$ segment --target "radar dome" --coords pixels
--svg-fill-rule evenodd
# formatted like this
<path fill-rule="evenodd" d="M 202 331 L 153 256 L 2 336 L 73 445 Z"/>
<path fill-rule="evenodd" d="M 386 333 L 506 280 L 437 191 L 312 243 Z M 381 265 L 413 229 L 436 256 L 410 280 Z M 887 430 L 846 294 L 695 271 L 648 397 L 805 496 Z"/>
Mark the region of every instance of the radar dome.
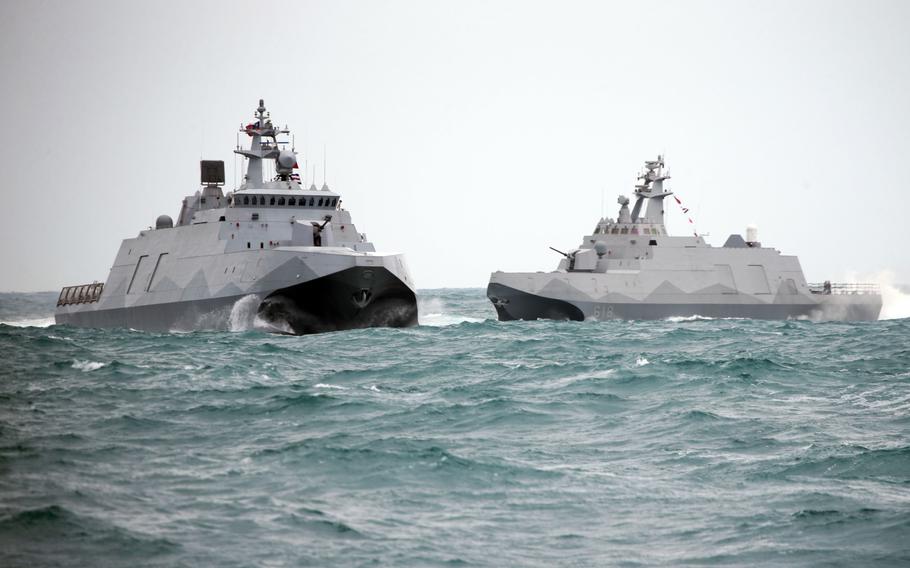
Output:
<path fill-rule="evenodd" d="M 747 234 L 746 241 L 750 243 L 758 242 L 758 229 L 756 225 L 752 224 L 747 226 L 746 233 Z"/>
<path fill-rule="evenodd" d="M 291 173 L 294 167 L 297 163 L 297 158 L 295 153 L 290 150 L 282 150 L 279 154 L 276 160 L 276 168 L 279 173 Z"/>
<path fill-rule="evenodd" d="M 171 217 L 167 215 L 160 215 L 156 221 L 156 229 L 162 229 L 173 228 L 173 221 Z"/>
<path fill-rule="evenodd" d="M 607 244 L 602 241 L 597 241 L 594 246 L 594 249 L 598 257 L 598 258 L 602 258 L 607 251 Z"/>

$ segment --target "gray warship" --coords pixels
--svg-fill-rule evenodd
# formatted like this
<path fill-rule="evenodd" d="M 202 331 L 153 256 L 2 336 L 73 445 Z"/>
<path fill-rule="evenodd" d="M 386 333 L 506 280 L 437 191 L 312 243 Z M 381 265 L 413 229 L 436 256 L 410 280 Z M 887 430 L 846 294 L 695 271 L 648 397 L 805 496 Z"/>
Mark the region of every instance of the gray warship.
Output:
<path fill-rule="evenodd" d="M 709 245 L 702 236 L 669 236 L 664 223 L 664 200 L 673 194 L 663 186 L 668 177 L 662 156 L 647 162 L 634 191 L 635 201 L 630 211 L 628 198 L 620 195 L 618 219 L 601 218 L 591 234 L 584 237 L 580 247 L 564 252 L 555 272 L 492 273 L 486 293 L 502 321 L 543 319 L 592 320 L 625 319 L 631 320 L 697 317 L 728 318 L 840 320 L 877 320 L 882 306 L 881 294 L 875 284 L 807 283 L 797 257 L 785 255 L 772 248 L 761 246 L 755 227 L 748 227 L 746 239 L 737 233 L 730 236 L 721 248 Z"/>
<path fill-rule="evenodd" d="M 414 286 L 402 253 L 377 253 L 373 244 L 353 224 L 350 213 L 341 206 L 341 196 L 323 183 L 322 188 L 301 186 L 296 155 L 288 128 L 275 127 L 261 99 L 253 120 L 239 130 L 250 139 L 249 149 L 237 145 L 235 152 L 248 160 L 243 184 L 225 194 L 223 161 L 201 161 L 201 189 L 184 199 L 176 224 L 167 214 L 158 217 L 154 228 L 140 231 L 137 237 L 124 239 L 105 282 L 62 288 L 54 315 L 57 323 L 88 327 L 117 327 L 156 331 L 214 329 L 228 329 L 238 307 L 254 312 L 267 329 L 285 333 L 302 334 L 380 326 L 403 327 L 417 324 L 417 306 Z"/>

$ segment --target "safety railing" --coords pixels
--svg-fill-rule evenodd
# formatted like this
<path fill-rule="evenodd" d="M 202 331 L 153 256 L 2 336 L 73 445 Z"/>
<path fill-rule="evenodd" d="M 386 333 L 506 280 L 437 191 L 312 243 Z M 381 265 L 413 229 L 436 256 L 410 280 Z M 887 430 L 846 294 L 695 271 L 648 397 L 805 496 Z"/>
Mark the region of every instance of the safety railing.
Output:
<path fill-rule="evenodd" d="M 812 294 L 857 295 L 866 294 L 881 295 L 881 290 L 879 284 L 873 283 L 837 283 L 825 282 L 823 283 L 810 283 L 808 286 Z"/>
<path fill-rule="evenodd" d="M 94 283 L 92 284 L 64 287 L 61 292 L 57 302 L 57 306 L 97 302 L 101 295 L 104 283 Z"/>

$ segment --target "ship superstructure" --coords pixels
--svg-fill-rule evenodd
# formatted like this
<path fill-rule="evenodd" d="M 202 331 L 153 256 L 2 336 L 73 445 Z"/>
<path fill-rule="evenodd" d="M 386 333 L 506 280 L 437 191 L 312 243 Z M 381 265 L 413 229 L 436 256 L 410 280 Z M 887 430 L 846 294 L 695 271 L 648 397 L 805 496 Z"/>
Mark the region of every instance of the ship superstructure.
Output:
<path fill-rule="evenodd" d="M 555 272 L 493 273 L 486 292 L 501 320 L 532 319 L 655 319 L 698 316 L 773 319 L 800 318 L 850 320 L 875 320 L 881 309 L 881 296 L 876 285 L 856 284 L 807 283 L 797 257 L 785 255 L 758 242 L 757 231 L 750 227 L 745 238 L 732 234 L 721 248 L 709 245 L 702 236 L 670 236 L 664 222 L 665 200 L 673 194 L 664 185 L 669 176 L 662 157 L 646 162 L 634 191 L 635 203 L 620 195 L 618 218 L 601 218 L 591 234 L 584 236 L 580 246 L 564 253 Z"/>
<path fill-rule="evenodd" d="M 289 130 L 275 127 L 261 99 L 252 122 L 240 128 L 249 138 L 250 146 L 234 150 L 248 160 L 243 183 L 235 190 L 224 193 L 224 163 L 219 161 L 202 161 L 202 189 L 184 199 L 176 223 L 166 215 L 159 216 L 154 227 L 140 232 L 136 238 L 124 239 L 105 283 L 63 288 L 56 310 L 56 323 L 98 327 L 124 327 L 146 330 L 226 329 L 230 326 L 231 314 L 240 299 L 254 306 L 260 318 L 278 330 L 299 334 L 377 326 L 403 327 L 417 324 L 417 307 L 414 286 L 402 253 L 377 253 L 372 243 L 353 224 L 350 212 L 341 206 L 341 196 L 323 183 L 322 188 L 301 186 L 296 153 L 288 138 Z"/>

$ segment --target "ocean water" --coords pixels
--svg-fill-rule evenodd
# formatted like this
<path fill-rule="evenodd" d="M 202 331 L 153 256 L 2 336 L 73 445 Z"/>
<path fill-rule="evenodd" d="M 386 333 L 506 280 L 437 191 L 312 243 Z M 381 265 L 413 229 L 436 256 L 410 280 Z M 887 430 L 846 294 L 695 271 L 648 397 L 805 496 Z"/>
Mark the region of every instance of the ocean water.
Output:
<path fill-rule="evenodd" d="M 421 291 L 421 326 L 405 330 L 377 329 L 298 337 L 263 333 L 235 321 L 234 331 L 163 334 L 50 326 L 55 294 L 0 294 L 0 519 L 0 566 L 363 566 L 910 565 L 910 318 L 860 323 L 696 319 L 648 322 L 498 322 L 481 289 Z"/>

